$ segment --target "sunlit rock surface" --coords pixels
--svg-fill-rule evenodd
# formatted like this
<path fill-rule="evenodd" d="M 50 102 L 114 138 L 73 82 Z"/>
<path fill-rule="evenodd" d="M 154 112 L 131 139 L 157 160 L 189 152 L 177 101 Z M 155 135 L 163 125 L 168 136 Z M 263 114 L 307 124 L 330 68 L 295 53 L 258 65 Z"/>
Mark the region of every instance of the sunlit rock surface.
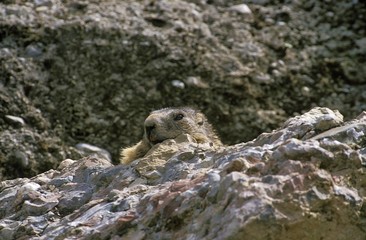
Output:
<path fill-rule="evenodd" d="M 0 185 L 0 239 L 7 239 L 282 239 L 348 239 L 361 240 L 366 238 L 366 135 L 366 114 L 362 113 L 359 117 L 344 123 L 341 113 L 325 108 L 315 108 L 305 114 L 290 119 L 280 128 L 269 133 L 265 133 L 250 142 L 215 149 L 197 144 L 187 134 L 172 140 L 168 140 L 153 148 L 145 157 L 127 165 L 114 165 L 108 160 L 96 155 L 76 160 L 65 159 L 58 168 L 32 177 L 3 181 Z"/>

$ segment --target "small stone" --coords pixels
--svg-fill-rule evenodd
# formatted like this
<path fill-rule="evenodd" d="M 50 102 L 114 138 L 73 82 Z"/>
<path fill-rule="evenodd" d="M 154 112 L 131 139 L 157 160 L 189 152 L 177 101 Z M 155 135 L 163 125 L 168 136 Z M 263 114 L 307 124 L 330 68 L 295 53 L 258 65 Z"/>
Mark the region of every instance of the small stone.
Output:
<path fill-rule="evenodd" d="M 358 195 L 357 190 L 353 189 L 349 187 L 339 186 L 335 185 L 334 187 L 334 191 L 335 195 L 339 195 L 344 197 L 345 200 L 350 202 L 354 204 L 362 203 L 362 198 Z"/>
<path fill-rule="evenodd" d="M 43 198 L 38 198 L 37 201 L 35 201 L 25 200 L 23 204 L 22 211 L 24 211 L 27 215 L 38 216 L 44 214 L 53 208 L 58 204 L 58 201 L 49 197 L 45 197 Z"/>
<path fill-rule="evenodd" d="M 301 89 L 302 95 L 307 96 L 309 96 L 310 92 L 310 88 L 306 86 L 303 86 Z"/>
<path fill-rule="evenodd" d="M 161 178 L 162 174 L 161 176 L 161 173 L 156 170 L 152 170 L 154 171 L 146 172 L 144 175 L 145 177 L 151 180 L 155 180 L 156 179 Z"/>
<path fill-rule="evenodd" d="M 277 69 L 273 69 L 275 70 L 272 70 L 272 75 L 276 77 L 281 77 L 283 74 L 279 71 Z"/>
<path fill-rule="evenodd" d="M 221 179 L 221 177 L 219 173 L 215 172 L 211 172 L 207 174 L 209 181 L 209 182 L 211 185 L 215 183 L 219 183 Z"/>
<path fill-rule="evenodd" d="M 39 46 L 35 45 L 28 45 L 25 50 L 26 55 L 29 57 L 33 58 L 37 58 L 41 56 L 42 56 L 42 50 Z"/>
<path fill-rule="evenodd" d="M 276 24 L 279 26 L 286 26 L 286 22 L 280 21 L 279 20 Z M 286 44 L 285 45 L 287 48 Z"/>
<path fill-rule="evenodd" d="M 171 82 L 172 86 L 180 89 L 184 89 L 185 87 L 185 86 L 184 82 L 183 82 L 179 80 L 172 80 Z"/>
<path fill-rule="evenodd" d="M 59 165 L 57 169 L 60 170 L 61 170 L 71 165 L 76 162 L 77 161 L 75 161 L 71 159 L 66 159 L 62 161 Z"/>
<path fill-rule="evenodd" d="M 285 42 L 284 45 L 285 48 L 292 49 L 293 47 L 293 45 L 289 43 Z M 287 23 L 282 24 L 284 25 Z M 279 24 L 279 23 L 278 22 L 278 24 Z"/>
<path fill-rule="evenodd" d="M 209 87 L 208 83 L 204 82 L 200 77 L 190 76 L 189 78 L 188 76 L 185 82 L 187 83 L 188 87 L 189 86 L 205 89 L 209 88 Z"/>
<path fill-rule="evenodd" d="M 42 187 L 38 184 L 33 182 L 28 182 L 30 183 L 27 183 L 22 186 L 21 185 L 20 191 L 36 191 L 40 189 Z"/>
<path fill-rule="evenodd" d="M 9 115 L 5 115 L 6 120 L 13 125 L 17 127 L 21 127 L 25 125 L 25 121 L 20 117 Z"/>
<path fill-rule="evenodd" d="M 235 5 L 230 7 L 229 10 L 235 12 L 242 14 L 251 15 L 252 13 L 252 12 L 248 6 L 249 5 L 243 4 L 238 4 L 240 5 Z"/>
<path fill-rule="evenodd" d="M 48 0 L 34 0 L 34 5 L 38 7 L 39 6 L 52 6 L 52 1 Z"/>
<path fill-rule="evenodd" d="M 85 156 L 89 156 L 90 155 L 95 154 L 106 159 L 111 162 L 111 154 L 106 150 L 96 146 L 86 143 L 78 143 L 75 147 L 82 152 Z"/>
<path fill-rule="evenodd" d="M 334 17 L 335 13 L 334 15 L 334 12 L 328 11 L 326 14 L 326 16 L 330 18 Z"/>
<path fill-rule="evenodd" d="M 48 7 L 46 6 L 40 6 L 36 8 L 36 11 L 39 12 L 44 12 L 48 10 Z"/>
<path fill-rule="evenodd" d="M 257 74 L 259 75 L 255 75 L 253 78 L 254 81 L 258 83 L 267 84 L 273 83 L 274 81 L 270 76 L 269 74 Z"/>
<path fill-rule="evenodd" d="M 56 178 L 52 179 L 49 183 L 50 185 L 54 185 L 55 187 L 59 187 L 64 184 L 69 183 L 73 181 L 73 176 L 66 176 L 68 177 L 64 177 Z"/>

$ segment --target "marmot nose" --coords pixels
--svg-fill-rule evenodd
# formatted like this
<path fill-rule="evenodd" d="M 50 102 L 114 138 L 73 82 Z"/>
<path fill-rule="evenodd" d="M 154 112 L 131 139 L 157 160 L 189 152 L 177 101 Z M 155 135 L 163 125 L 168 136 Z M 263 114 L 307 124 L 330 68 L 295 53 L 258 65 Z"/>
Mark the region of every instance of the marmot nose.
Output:
<path fill-rule="evenodd" d="M 145 130 L 148 137 L 149 135 L 150 137 L 151 133 L 155 127 L 155 124 L 153 124 L 151 125 L 145 126 Z"/>

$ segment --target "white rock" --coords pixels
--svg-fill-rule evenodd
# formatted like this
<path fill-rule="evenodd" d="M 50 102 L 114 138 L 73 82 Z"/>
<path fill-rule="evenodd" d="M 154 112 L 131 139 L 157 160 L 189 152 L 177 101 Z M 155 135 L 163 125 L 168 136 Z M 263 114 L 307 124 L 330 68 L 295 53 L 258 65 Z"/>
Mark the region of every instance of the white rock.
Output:
<path fill-rule="evenodd" d="M 238 4 L 240 5 L 235 5 L 230 7 L 229 10 L 232 11 L 237 12 L 243 14 L 247 14 L 251 15 L 252 13 L 252 12 L 248 6 L 249 5 L 243 4 Z"/>

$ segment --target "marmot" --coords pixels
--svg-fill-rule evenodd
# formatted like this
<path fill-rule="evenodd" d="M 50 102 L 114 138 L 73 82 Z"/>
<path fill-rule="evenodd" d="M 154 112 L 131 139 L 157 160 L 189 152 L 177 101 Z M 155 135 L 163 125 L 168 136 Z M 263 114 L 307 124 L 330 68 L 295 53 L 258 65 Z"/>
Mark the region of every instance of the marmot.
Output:
<path fill-rule="evenodd" d="M 199 111 L 188 107 L 182 107 L 180 108 L 165 108 L 151 112 L 144 122 L 144 132 L 143 139 L 135 145 L 121 150 L 120 162 L 123 164 L 127 164 L 135 160 L 144 156 L 151 148 L 151 147 L 168 139 L 173 139 L 182 134 L 188 134 L 198 143 L 210 143 L 215 147 L 222 146 L 222 143 L 212 126 L 208 121 L 205 115 Z"/>

